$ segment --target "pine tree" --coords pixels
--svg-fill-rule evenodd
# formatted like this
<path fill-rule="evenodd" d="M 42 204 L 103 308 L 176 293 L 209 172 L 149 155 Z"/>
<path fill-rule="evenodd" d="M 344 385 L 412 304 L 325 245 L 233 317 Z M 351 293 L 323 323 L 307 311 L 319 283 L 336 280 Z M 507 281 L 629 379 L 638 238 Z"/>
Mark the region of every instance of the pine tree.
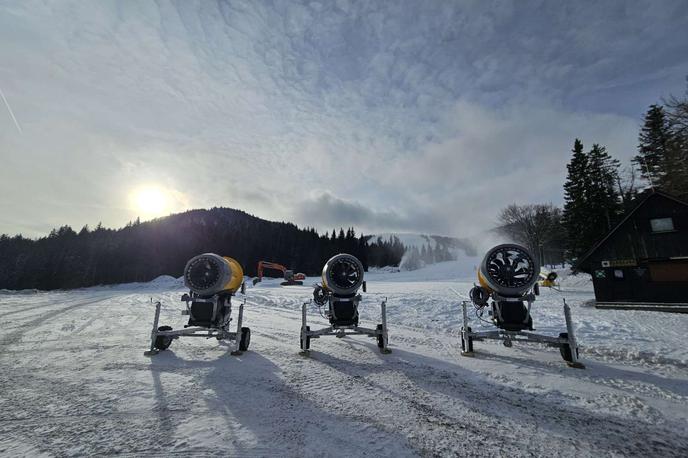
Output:
<path fill-rule="evenodd" d="M 682 141 L 677 137 L 673 137 L 667 149 L 667 152 L 664 163 L 666 168 L 659 185 L 660 189 L 668 193 L 684 199 L 688 199 L 688 141 Z"/>
<path fill-rule="evenodd" d="M 667 172 L 667 165 L 668 149 L 671 142 L 671 134 L 663 107 L 655 104 L 652 104 L 645 115 L 643 126 L 639 135 L 638 155 L 633 158 L 633 162 L 637 165 L 642 177 L 645 179 L 654 187 L 660 186 L 664 180 Z"/>
<path fill-rule="evenodd" d="M 683 199 L 688 199 L 688 86 L 683 97 L 670 97 L 666 104 L 666 117 L 671 139 L 668 146 L 666 161 L 665 179 L 661 184 L 662 189 Z"/>
<path fill-rule="evenodd" d="M 571 160 L 567 167 L 568 171 L 567 180 L 564 186 L 565 196 L 565 202 L 563 216 L 563 224 L 566 230 L 568 259 L 575 260 L 586 252 L 593 244 L 607 233 L 617 221 L 622 211 L 621 197 L 617 188 L 619 180 L 619 161 L 611 157 L 604 147 L 595 143 L 589 153 L 585 154 L 580 140 L 576 139 Z"/>
<path fill-rule="evenodd" d="M 567 239 L 568 257 L 574 260 L 587 250 L 585 237 L 587 197 L 586 192 L 589 187 L 588 173 L 588 156 L 584 153 L 582 142 L 576 138 L 572 152 L 573 154 L 567 168 L 568 172 L 566 181 L 564 185 L 565 201 L 563 213 L 563 223 L 566 230 Z"/>
<path fill-rule="evenodd" d="M 617 190 L 619 161 L 611 157 L 607 152 L 605 147 L 595 144 L 588 154 L 588 175 L 589 179 L 587 195 L 588 199 L 588 222 L 587 226 L 591 231 L 591 239 L 595 240 L 608 232 L 617 221 L 621 210 L 621 201 Z"/>

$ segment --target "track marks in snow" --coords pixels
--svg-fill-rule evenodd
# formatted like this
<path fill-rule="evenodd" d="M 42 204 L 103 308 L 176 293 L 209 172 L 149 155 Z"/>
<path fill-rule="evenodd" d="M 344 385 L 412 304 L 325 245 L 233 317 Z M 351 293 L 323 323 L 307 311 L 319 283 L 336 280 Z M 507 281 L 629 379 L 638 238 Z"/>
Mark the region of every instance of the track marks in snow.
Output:
<path fill-rule="evenodd" d="M 380 356 L 374 344 L 361 337 L 340 339 L 323 338 L 312 341 L 311 356 L 302 363 L 293 363 L 293 352 L 278 347 L 264 350 L 270 357 L 279 359 L 289 383 L 305 396 L 327 409 L 331 409 L 391 431 L 401 431 L 408 439 L 412 447 L 422 454 L 483 453 L 487 450 L 502 454 L 569 454 L 574 450 L 581 455 L 624 451 L 629 454 L 648 453 L 660 450 L 670 456 L 678 454 L 670 448 L 678 442 L 674 433 L 652 424 L 658 417 L 638 399 L 630 399 L 637 409 L 635 415 L 626 410 L 621 414 L 634 417 L 635 425 L 628 425 L 616 417 L 614 408 L 629 400 L 626 395 L 608 398 L 603 409 L 586 410 L 579 397 L 562 394 L 542 386 L 540 392 L 512 385 L 517 376 L 492 381 L 480 374 L 450 363 L 398 349 L 404 344 L 398 344 L 391 355 Z M 399 340 L 413 342 L 417 347 L 431 348 L 451 354 L 457 351 L 445 340 L 415 332 Z M 555 373 L 567 374 L 572 371 L 558 361 L 550 365 Z M 626 440 L 627 433 L 643 439 L 636 442 Z M 296 350 L 296 343 L 292 336 L 290 345 Z M 653 442 L 657 437 L 666 447 Z M 275 337 L 278 331 L 267 331 Z M 518 360 L 510 366 L 517 368 Z"/>
<path fill-rule="evenodd" d="M 170 350 L 150 359 L 144 357 L 154 311 L 149 298 L 165 300 L 160 324 L 182 325 L 177 291 L 109 291 L 62 293 L 54 300 L 39 294 L 42 306 L 33 308 L 29 298 L 13 298 L 24 312 L 10 316 L 14 328 L 1 335 L 0 380 L 3 386 L 0 407 L 7 421 L 0 421 L 0 453 L 25 450 L 61 455 L 98 454 L 246 456 L 418 456 L 489 455 L 641 455 L 686 456 L 688 431 L 685 418 L 670 417 L 666 411 L 688 410 L 685 367 L 642 361 L 628 368 L 592 359 L 586 372 L 565 368 L 556 350 L 524 345 L 508 349 L 481 341 L 476 358 L 461 358 L 457 333 L 403 326 L 390 315 L 392 355 L 380 355 L 373 339 L 362 336 L 313 339 L 311 357 L 299 356 L 300 303 L 311 294 L 309 288 L 251 288 L 244 316 L 254 335 L 250 351 L 239 357 L 228 356 L 230 348 L 208 339 L 175 340 Z M 377 323 L 378 305 L 374 299 L 363 316 L 366 325 Z M 308 318 L 314 327 L 327 326 L 312 308 Z M 420 298 L 424 283 L 416 283 L 413 298 Z"/>
<path fill-rule="evenodd" d="M 60 317 L 73 311 L 109 300 L 111 297 L 92 299 L 84 301 L 78 301 L 67 306 L 49 310 L 46 313 L 41 307 L 37 306 L 34 310 L 42 312 L 36 317 L 34 313 L 31 319 L 20 324 L 10 329 L 10 332 L 4 333 L 0 338 L 0 346 L 5 347 L 17 343 L 23 335 L 38 327 L 48 324 L 55 318 Z"/>

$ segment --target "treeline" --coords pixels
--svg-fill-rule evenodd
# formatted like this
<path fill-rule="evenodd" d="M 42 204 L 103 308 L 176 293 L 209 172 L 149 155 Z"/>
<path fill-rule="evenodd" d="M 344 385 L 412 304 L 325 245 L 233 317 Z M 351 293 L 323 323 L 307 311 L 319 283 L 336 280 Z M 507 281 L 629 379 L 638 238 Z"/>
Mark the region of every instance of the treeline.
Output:
<path fill-rule="evenodd" d="M 258 260 L 274 261 L 308 275 L 319 275 L 325 261 L 336 253 L 347 252 L 357 256 L 367 268 L 369 251 L 375 264 L 401 259 L 396 243 L 367 246 L 367 237 L 358 237 L 353 228 L 320 235 L 312 228 L 300 229 L 295 224 L 267 221 L 238 210 L 223 208 L 214 208 L 209 210 L 194 210 L 142 223 L 137 220 L 120 229 L 107 229 L 99 225 L 93 230 L 86 226 L 77 233 L 69 225 L 53 230 L 48 236 L 35 240 L 18 236 L 0 235 L 0 289 L 51 289 L 85 287 L 94 285 L 149 281 L 161 275 L 181 276 L 186 261 L 195 255 L 205 252 L 212 252 L 233 257 L 243 265 L 246 275 L 255 276 Z"/>
<path fill-rule="evenodd" d="M 623 165 L 609 154 L 604 146 L 595 143 L 587 152 L 581 140 L 575 139 L 564 185 L 564 205 L 562 209 L 551 204 L 511 205 L 498 214 L 499 232 L 526 246 L 539 256 L 544 263 L 553 264 L 566 261 L 573 262 L 585 253 L 613 227 L 617 224 L 626 212 L 634 206 L 636 198 L 643 191 L 660 190 L 684 200 L 688 200 L 688 89 L 683 97 L 672 97 L 660 104 L 652 104 L 645 114 L 638 138 L 637 154 L 629 164 Z"/>
<path fill-rule="evenodd" d="M 399 266 L 406 250 L 404 246 L 397 236 L 391 236 L 385 240 L 379 237 L 373 240 L 370 236 L 366 237 L 367 245 L 367 254 L 366 252 L 368 266 L 374 267 Z"/>
<path fill-rule="evenodd" d="M 434 246 L 429 243 L 427 244 L 423 244 L 420 249 L 415 245 L 407 250 L 406 254 L 402 260 L 400 267 L 404 270 L 416 270 L 428 265 L 452 260 L 456 257 L 452 254 L 447 245 L 439 244 L 439 243 Z"/>
<path fill-rule="evenodd" d="M 385 239 L 379 236 L 375 238 L 368 238 L 368 262 L 371 267 L 395 266 L 405 270 L 415 270 L 436 263 L 455 260 L 459 249 L 469 256 L 477 255 L 474 245 L 467 240 L 433 235 L 420 235 L 427 243 L 421 243 L 420 248 L 416 245 L 405 246 L 396 235 L 392 235 Z"/>

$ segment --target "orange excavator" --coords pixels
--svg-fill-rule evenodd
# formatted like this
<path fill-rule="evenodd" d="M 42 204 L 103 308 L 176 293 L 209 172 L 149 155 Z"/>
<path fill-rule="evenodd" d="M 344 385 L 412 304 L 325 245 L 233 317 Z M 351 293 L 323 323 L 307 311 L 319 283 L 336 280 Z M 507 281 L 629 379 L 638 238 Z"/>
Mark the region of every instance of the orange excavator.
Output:
<path fill-rule="evenodd" d="M 303 282 L 306 278 L 305 274 L 301 273 L 297 273 L 295 274 L 293 270 L 288 269 L 284 266 L 276 263 L 264 261 L 259 261 L 257 269 L 257 277 L 252 280 L 254 285 L 262 281 L 264 269 L 270 269 L 282 271 L 285 281 L 281 283 L 282 286 L 303 285 Z"/>

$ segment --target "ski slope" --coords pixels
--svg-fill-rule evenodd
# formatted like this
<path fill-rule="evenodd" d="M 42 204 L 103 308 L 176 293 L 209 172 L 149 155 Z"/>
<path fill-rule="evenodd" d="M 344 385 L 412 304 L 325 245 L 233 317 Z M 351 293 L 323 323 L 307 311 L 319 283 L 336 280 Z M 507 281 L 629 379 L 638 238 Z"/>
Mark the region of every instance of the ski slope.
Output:
<path fill-rule="evenodd" d="M 688 316 L 638 311 L 595 310 L 589 303 L 593 296 L 584 278 L 564 279 L 563 284 L 576 285 L 562 293 L 546 290 L 533 307 L 537 331 L 555 334 L 563 330 L 562 296 L 571 306 L 587 370 L 570 369 L 563 364 L 557 350 L 534 345 L 505 348 L 498 343 L 476 342 L 476 358 L 461 358 L 458 334 L 460 323 L 459 294 L 465 296 L 472 283 L 460 262 L 449 262 L 412 272 L 376 272 L 368 274 L 368 291 L 362 305 L 362 324 L 379 322 L 379 301 L 387 297 L 392 355 L 380 355 L 373 340 L 363 336 L 313 339 L 311 357 L 299 356 L 300 303 L 310 298 L 312 278 L 302 287 L 280 287 L 276 279 L 248 288 L 244 322 L 252 329 L 251 350 L 238 357 L 230 356 L 228 347 L 210 339 L 176 339 L 169 350 L 151 358 L 145 357 L 154 310 L 150 300 L 163 302 L 161 325 L 183 326 L 179 297 L 185 291 L 179 280 L 167 277 L 149 283 L 53 292 L 0 292 L 0 312 L 5 319 L 0 335 L 0 455 L 59 456 L 117 454 L 137 455 L 306 456 L 487 456 L 505 455 L 590 456 L 686 456 L 688 452 L 688 349 L 685 344 Z M 313 308 L 308 315 L 312 326 L 326 323 Z"/>

